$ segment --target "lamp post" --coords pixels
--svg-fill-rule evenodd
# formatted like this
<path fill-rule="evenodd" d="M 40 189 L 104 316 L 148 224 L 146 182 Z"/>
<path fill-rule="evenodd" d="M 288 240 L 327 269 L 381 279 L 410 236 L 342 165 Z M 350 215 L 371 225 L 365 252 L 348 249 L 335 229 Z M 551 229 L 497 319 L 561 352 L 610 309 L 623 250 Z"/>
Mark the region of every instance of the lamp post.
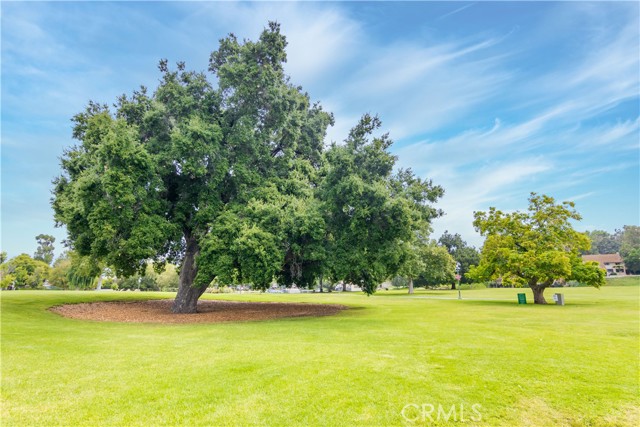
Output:
<path fill-rule="evenodd" d="M 461 269 L 461 266 L 459 262 L 456 263 L 455 271 L 456 273 L 455 278 L 457 282 L 458 294 L 458 299 L 460 300 L 462 299 L 461 294 L 460 285 L 461 275 L 459 274 Z"/>

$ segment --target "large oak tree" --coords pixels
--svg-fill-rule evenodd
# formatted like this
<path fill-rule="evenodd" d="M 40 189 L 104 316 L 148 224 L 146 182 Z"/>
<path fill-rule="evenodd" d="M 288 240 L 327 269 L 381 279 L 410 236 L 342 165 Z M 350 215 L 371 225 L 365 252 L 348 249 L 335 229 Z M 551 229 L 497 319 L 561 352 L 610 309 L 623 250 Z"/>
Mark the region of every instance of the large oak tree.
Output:
<path fill-rule="evenodd" d="M 373 292 L 374 283 L 392 273 L 401 254 L 394 252 L 386 259 L 385 251 L 407 239 L 419 221 L 428 221 L 437 212 L 427 204 L 437 199 L 442 190 L 403 171 L 400 177 L 391 174 L 395 159 L 387 151 L 391 141 L 386 136 L 369 141 L 367 137 L 380 123 L 366 114 L 347 139 L 346 145 L 324 150 L 326 129 L 334 120 L 299 87 L 292 84 L 284 72 L 286 40 L 277 24 L 271 22 L 256 41 L 240 41 L 232 34 L 220 41 L 219 49 L 211 54 L 209 68 L 217 84 L 213 85 L 204 73 L 186 71 L 184 63 L 178 63 L 176 71 L 169 68 L 165 59 L 159 63 L 162 79 L 152 95 L 143 87 L 129 96 L 120 97 L 114 111 L 91 101 L 86 110 L 74 117 L 74 136 L 80 143 L 65 152 L 62 161 L 63 174 L 55 180 L 53 204 L 57 223 L 66 225 L 71 245 L 80 254 L 92 257 L 114 267 L 117 274 L 127 276 L 143 270 L 150 259 L 159 265 L 169 261 L 180 266 L 180 287 L 173 306 L 173 312 L 195 312 L 198 299 L 213 279 L 221 284 L 248 283 L 265 290 L 276 278 L 281 284 L 311 286 L 319 276 L 329 271 L 334 277 L 361 284 L 366 292 Z"/>

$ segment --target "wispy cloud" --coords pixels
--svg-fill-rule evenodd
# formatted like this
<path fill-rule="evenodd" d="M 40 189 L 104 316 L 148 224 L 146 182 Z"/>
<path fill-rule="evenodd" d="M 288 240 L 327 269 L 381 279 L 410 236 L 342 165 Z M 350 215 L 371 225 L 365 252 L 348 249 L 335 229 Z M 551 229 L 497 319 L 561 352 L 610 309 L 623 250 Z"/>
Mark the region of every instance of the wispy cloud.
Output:
<path fill-rule="evenodd" d="M 595 199 L 596 191 L 580 191 L 595 179 L 628 170 L 638 171 L 637 153 L 640 148 L 640 113 L 638 109 L 640 56 L 636 12 L 618 27 L 597 28 L 597 37 L 590 38 L 588 46 L 575 51 L 573 56 L 532 74 L 528 70 L 515 68 L 507 61 L 494 61 L 494 71 L 512 77 L 501 86 L 505 92 L 495 95 L 511 105 L 511 109 L 504 111 L 504 118 L 497 110 L 494 122 L 475 128 L 458 127 L 459 131 L 445 138 L 428 138 L 396 148 L 403 166 L 412 168 L 422 175 L 431 177 L 446 188 L 447 192 L 442 201 L 442 208 L 450 214 L 436 222 L 436 233 L 448 228 L 472 233 L 470 211 L 478 209 L 485 209 L 491 204 L 510 206 L 519 198 L 524 205 L 528 192 L 535 191 L 566 195 L 568 199 L 587 201 Z M 633 100 L 635 107 L 619 109 L 622 104 Z M 464 121 L 464 110 L 459 108 L 457 119 Z M 611 114 L 613 110 L 623 112 L 626 116 Z M 625 152 L 632 156 L 620 161 Z M 589 17 L 597 21 L 597 13 Z M 638 191 L 638 182 L 631 184 Z M 476 234 L 470 241 L 479 241 Z"/>
<path fill-rule="evenodd" d="M 215 2 L 184 6 L 176 6 L 187 8 L 190 12 L 183 22 L 191 33 L 200 33 L 203 27 L 211 26 L 213 22 L 218 32 L 224 34 L 232 32 L 242 38 L 256 39 L 269 20 L 279 22 L 288 41 L 286 70 L 294 82 L 306 88 L 319 86 L 326 80 L 327 74 L 332 75 L 340 71 L 343 64 L 349 61 L 362 43 L 362 30 L 359 22 L 351 18 L 338 5 L 289 2 L 261 2 L 255 3 L 233 2 Z"/>
<path fill-rule="evenodd" d="M 497 43 L 497 39 L 487 38 L 482 40 L 445 43 L 429 46 L 406 42 L 368 49 L 368 54 L 360 57 L 361 65 L 357 71 L 349 76 L 330 100 L 333 104 L 341 105 L 341 110 L 337 111 L 338 118 L 346 111 L 377 111 L 394 137 L 398 139 L 426 133 L 450 124 L 500 92 L 511 76 L 509 71 L 499 67 L 500 59 L 488 50 Z"/>
<path fill-rule="evenodd" d="M 461 12 L 475 5 L 475 3 L 471 3 L 466 5 L 465 5 L 455 9 L 438 17 L 437 20 L 442 20 Z"/>
<path fill-rule="evenodd" d="M 594 191 L 590 192 L 574 195 L 568 197 L 567 200 L 575 202 L 584 199 L 589 198 L 597 194 L 597 192 L 592 192 Z"/>

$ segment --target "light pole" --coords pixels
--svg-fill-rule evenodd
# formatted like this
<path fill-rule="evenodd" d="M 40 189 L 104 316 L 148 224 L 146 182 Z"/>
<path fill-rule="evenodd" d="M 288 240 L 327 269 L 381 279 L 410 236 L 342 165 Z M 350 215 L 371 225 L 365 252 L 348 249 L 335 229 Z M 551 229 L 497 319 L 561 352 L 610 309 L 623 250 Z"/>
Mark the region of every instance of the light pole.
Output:
<path fill-rule="evenodd" d="M 460 284 L 461 276 L 460 274 L 461 266 L 459 262 L 456 263 L 455 271 L 456 273 L 455 278 L 457 282 L 458 294 L 458 299 L 460 300 L 462 299 L 461 294 Z"/>

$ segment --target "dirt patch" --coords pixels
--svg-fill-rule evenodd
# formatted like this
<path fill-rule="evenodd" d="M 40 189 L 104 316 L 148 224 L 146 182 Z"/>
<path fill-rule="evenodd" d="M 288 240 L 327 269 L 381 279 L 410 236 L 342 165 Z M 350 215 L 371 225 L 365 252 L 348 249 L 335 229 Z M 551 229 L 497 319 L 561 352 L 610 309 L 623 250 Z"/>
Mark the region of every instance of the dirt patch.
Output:
<path fill-rule="evenodd" d="M 156 323 L 207 323 L 263 320 L 292 317 L 326 316 L 335 314 L 347 308 L 347 306 L 322 304 L 292 303 L 244 302 L 213 300 L 199 300 L 197 307 L 197 313 L 189 314 L 175 314 L 170 311 L 174 300 L 149 300 L 143 301 L 97 302 L 61 305 L 49 309 L 53 312 L 71 318 L 86 320 L 121 322 Z"/>

